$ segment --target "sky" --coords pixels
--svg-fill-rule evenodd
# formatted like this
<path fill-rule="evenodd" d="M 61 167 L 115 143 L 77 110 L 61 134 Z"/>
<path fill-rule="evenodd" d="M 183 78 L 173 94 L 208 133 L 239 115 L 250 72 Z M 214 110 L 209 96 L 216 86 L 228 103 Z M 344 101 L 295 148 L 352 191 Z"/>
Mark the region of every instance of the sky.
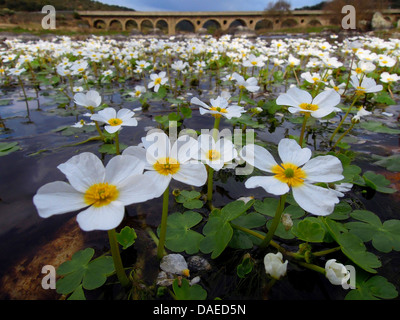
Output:
<path fill-rule="evenodd" d="M 128 8 L 132 8 L 138 11 L 262 11 L 267 7 L 269 2 L 273 2 L 275 1 L 263 0 L 98 0 L 99 2 L 127 7 Z M 313 5 L 320 3 L 323 0 L 289 0 L 292 9 Z"/>

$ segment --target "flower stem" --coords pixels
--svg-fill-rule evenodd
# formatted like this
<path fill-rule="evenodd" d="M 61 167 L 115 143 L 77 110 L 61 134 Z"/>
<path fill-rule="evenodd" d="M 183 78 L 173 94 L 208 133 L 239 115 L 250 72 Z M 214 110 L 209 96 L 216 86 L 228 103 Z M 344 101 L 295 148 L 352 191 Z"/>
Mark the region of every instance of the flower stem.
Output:
<path fill-rule="evenodd" d="M 259 247 L 261 248 L 265 248 L 269 245 L 278 226 L 283 212 L 286 200 L 287 194 L 283 194 L 285 195 L 281 195 L 279 201 L 276 212 L 274 217 L 270 228 L 269 229 L 267 234 L 261 243 Z"/>
<path fill-rule="evenodd" d="M 212 167 L 208 166 L 208 172 L 207 189 L 207 200 L 209 204 L 211 204 L 213 195 L 213 175 L 214 171 Z"/>
<path fill-rule="evenodd" d="M 310 117 L 310 113 L 305 113 L 304 117 L 301 131 L 299 139 L 299 143 L 300 147 L 302 147 L 304 136 L 305 131 L 307 122 L 309 117 Z"/>
<path fill-rule="evenodd" d="M 298 261 L 296 261 L 298 264 L 311 270 L 316 271 L 320 273 L 325 275 L 326 273 L 325 269 L 316 265 L 304 262 Z"/>
<path fill-rule="evenodd" d="M 127 287 L 128 286 L 130 282 L 124 270 L 117 241 L 115 229 L 110 229 L 112 230 L 108 230 L 108 234 L 111 252 L 117 276 L 119 281 L 123 287 Z"/>
<path fill-rule="evenodd" d="M 167 225 L 168 212 L 169 196 L 169 185 L 164 192 L 163 197 L 162 217 L 161 220 L 160 233 L 158 247 L 157 254 L 157 256 L 160 260 L 164 255 L 164 247 L 166 235 Z"/>
<path fill-rule="evenodd" d="M 356 95 L 352 103 L 348 109 L 346 113 L 343 117 L 338 126 L 333 133 L 330 139 L 330 143 L 331 141 L 332 143 L 333 139 L 337 133 L 347 117 L 350 112 L 352 108 L 355 104 L 359 97 L 360 96 Z"/>
<path fill-rule="evenodd" d="M 331 149 L 335 149 L 335 148 L 340 141 L 352 130 L 355 124 L 356 123 L 352 123 L 350 127 L 341 135 Z"/>

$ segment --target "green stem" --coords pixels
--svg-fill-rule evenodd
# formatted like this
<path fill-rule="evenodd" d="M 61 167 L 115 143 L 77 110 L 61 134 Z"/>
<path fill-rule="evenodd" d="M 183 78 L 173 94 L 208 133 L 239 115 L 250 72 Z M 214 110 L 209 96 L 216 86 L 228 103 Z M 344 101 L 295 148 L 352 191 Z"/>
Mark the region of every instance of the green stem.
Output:
<path fill-rule="evenodd" d="M 350 112 L 352 108 L 355 104 L 359 97 L 360 96 L 356 95 L 351 105 L 348 109 L 346 113 L 343 117 L 338 126 L 333 133 L 330 139 L 330 143 L 331 141 L 332 143 L 333 139 L 337 133 L 347 117 Z"/>
<path fill-rule="evenodd" d="M 274 217 L 271 225 L 266 236 L 265 237 L 259 247 L 262 248 L 266 248 L 270 243 L 273 237 L 281 219 L 281 218 L 284 208 L 286 200 L 287 194 L 285 194 L 280 196 L 279 203 Z"/>
<path fill-rule="evenodd" d="M 347 79 L 345 89 L 342 95 L 343 96 L 344 96 L 348 88 L 349 82 L 351 76 L 351 72 L 355 57 L 355 52 L 353 52 L 352 59 L 350 65 L 349 75 Z"/>
<path fill-rule="evenodd" d="M 110 229 L 112 230 L 108 230 L 108 234 L 111 252 L 117 276 L 119 281 L 123 287 L 127 287 L 130 283 L 130 282 L 124 270 L 117 241 L 115 229 Z"/>
<path fill-rule="evenodd" d="M 28 101 L 24 85 L 23 86 L 23 82 L 19 76 L 18 78 L 19 82 L 22 89 L 26 105 L 27 113 L 27 118 L 31 119 L 30 118 L 30 114 Z"/>
<path fill-rule="evenodd" d="M 325 269 L 316 265 L 304 262 L 298 261 L 296 261 L 298 264 L 311 270 L 316 271 L 320 273 L 325 275 L 326 273 Z"/>
<path fill-rule="evenodd" d="M 119 132 L 118 130 L 115 134 L 115 141 L 116 151 L 116 155 L 120 155 L 120 151 L 119 138 Z"/>
<path fill-rule="evenodd" d="M 305 131 L 307 122 L 309 117 L 310 117 L 310 113 L 305 113 L 304 117 L 301 131 L 299 139 L 299 143 L 300 147 L 302 147 L 304 136 Z"/>
<path fill-rule="evenodd" d="M 214 171 L 212 167 L 208 166 L 207 165 L 208 169 L 208 173 L 207 188 L 207 200 L 209 204 L 211 204 L 213 195 L 213 175 Z"/>
<path fill-rule="evenodd" d="M 339 251 L 341 250 L 341 246 L 325 250 L 319 251 L 311 254 L 314 256 L 324 256 L 324 255 Z"/>
<path fill-rule="evenodd" d="M 169 196 L 169 185 L 164 192 L 163 197 L 162 217 L 161 220 L 160 233 L 158 247 L 157 253 L 157 257 L 161 260 L 164 255 L 164 247 L 166 235 L 167 225 L 168 212 Z"/>
<path fill-rule="evenodd" d="M 341 140 L 352 130 L 355 124 L 356 123 L 352 123 L 350 127 L 342 134 L 333 146 L 332 149 L 334 149 Z"/>

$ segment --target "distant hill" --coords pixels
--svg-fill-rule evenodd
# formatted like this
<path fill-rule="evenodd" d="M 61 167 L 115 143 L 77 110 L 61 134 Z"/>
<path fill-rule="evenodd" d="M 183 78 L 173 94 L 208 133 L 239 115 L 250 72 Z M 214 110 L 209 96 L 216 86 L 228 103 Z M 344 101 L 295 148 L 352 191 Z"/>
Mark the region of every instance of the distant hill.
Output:
<path fill-rule="evenodd" d="M 35 11 L 41 11 L 42 7 L 46 5 L 53 5 L 56 10 L 64 11 L 95 10 L 120 11 L 134 11 L 136 10 L 124 7 L 115 5 L 110 5 L 104 4 L 98 1 L 88 0 L 0 0 L 0 9 L 6 8 L 15 11 L 26 11 L 30 12 Z"/>
<path fill-rule="evenodd" d="M 311 6 L 306 6 L 299 8 L 294 9 L 296 10 L 322 10 L 325 5 L 327 2 L 328 1 L 323 1 L 315 5 Z"/>

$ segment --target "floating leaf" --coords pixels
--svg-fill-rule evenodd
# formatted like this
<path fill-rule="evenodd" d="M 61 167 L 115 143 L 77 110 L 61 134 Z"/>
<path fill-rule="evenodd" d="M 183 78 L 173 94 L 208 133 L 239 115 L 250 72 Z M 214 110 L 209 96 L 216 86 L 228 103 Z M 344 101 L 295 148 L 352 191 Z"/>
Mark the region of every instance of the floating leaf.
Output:
<path fill-rule="evenodd" d="M 343 225 L 328 218 L 324 219 L 327 229 L 331 234 L 333 238 L 340 246 L 343 253 L 351 260 L 361 268 L 368 272 L 372 273 L 376 273 L 375 268 L 381 267 L 381 263 L 377 256 L 370 252 L 367 252 L 366 248 L 361 239 L 354 234 L 349 232 L 345 229 Z"/>
<path fill-rule="evenodd" d="M 72 259 L 61 264 L 57 270 L 57 274 L 63 276 L 62 278 L 58 280 L 56 285 L 57 289 L 57 293 L 64 294 L 68 294 L 74 291 L 82 284 L 84 289 L 92 290 L 101 286 L 106 282 L 107 276 L 114 272 L 114 265 L 112 257 L 108 256 L 103 256 L 91 261 L 94 254 L 94 249 L 88 247 L 87 249 L 81 250 L 75 253 L 72 257 Z"/>
<path fill-rule="evenodd" d="M 351 291 L 346 295 L 345 300 L 379 300 L 379 298 L 384 299 L 393 299 L 397 297 L 398 293 L 395 286 L 389 282 L 384 277 L 376 275 L 368 279 L 361 282 L 362 283 L 357 283 L 357 288 Z"/>
<path fill-rule="evenodd" d="M 304 220 L 300 221 L 291 228 L 292 233 L 297 237 L 302 240 L 308 242 L 322 242 L 324 238 L 325 234 L 325 231 L 318 222 L 313 221 L 309 218 L 305 218 Z"/>
<path fill-rule="evenodd" d="M 18 146 L 18 142 L 2 142 L 4 143 L 0 143 L 0 156 L 4 156 L 16 151 L 20 150 L 20 147 Z"/>
<path fill-rule="evenodd" d="M 385 126 L 383 123 L 374 121 L 367 121 L 359 123 L 361 124 L 359 125 L 366 130 L 378 133 L 396 134 L 400 134 L 400 130 L 399 129 L 395 129 Z"/>
<path fill-rule="evenodd" d="M 379 217 L 372 212 L 364 210 L 357 210 L 351 213 L 351 217 L 364 222 L 348 222 L 345 226 L 353 233 L 365 242 L 372 240 L 372 245 L 379 251 L 387 253 L 393 250 L 400 251 L 400 220 L 389 220 L 382 223 Z"/>
<path fill-rule="evenodd" d="M 225 249 L 232 237 L 233 233 L 233 229 L 229 222 L 237 218 L 244 213 L 253 205 L 254 201 L 253 200 L 246 203 L 242 201 L 235 201 L 230 203 L 221 209 L 214 209 L 210 215 L 207 224 L 204 226 L 203 231 L 205 238 L 200 241 L 200 250 L 205 253 L 211 253 L 212 251 L 211 258 L 213 259 L 219 256 Z"/>
<path fill-rule="evenodd" d="M 79 285 L 72 293 L 68 298 L 67 300 L 86 300 L 86 298 L 83 289 L 82 285 Z"/>
<path fill-rule="evenodd" d="M 249 257 L 245 257 L 241 263 L 237 266 L 237 275 L 241 278 L 243 278 L 253 270 L 254 264 L 253 260 Z"/>
<path fill-rule="evenodd" d="M 373 158 L 378 159 L 378 161 L 374 162 L 374 164 L 383 167 L 385 167 L 387 170 L 395 172 L 400 172 L 400 155 L 396 154 L 397 155 L 392 155 L 387 157 L 383 157 L 375 155 L 373 155 Z"/>
<path fill-rule="evenodd" d="M 207 297 L 207 293 L 200 285 L 196 284 L 195 284 L 191 286 L 190 285 L 188 280 L 183 278 L 182 280 L 181 278 L 181 284 L 179 284 L 179 280 L 175 279 L 172 285 L 176 300 L 205 300 Z"/>
<path fill-rule="evenodd" d="M 118 233 L 116 233 L 116 237 L 119 244 L 123 246 L 122 247 L 124 250 L 133 245 L 137 237 L 137 235 L 134 229 L 128 226 L 126 226 Z"/>
<path fill-rule="evenodd" d="M 202 217 L 199 213 L 191 211 L 187 211 L 182 214 L 178 212 L 172 214 L 168 216 L 167 223 L 167 231 L 165 243 L 165 246 L 169 249 L 175 252 L 181 252 L 186 251 L 187 254 L 192 254 L 197 253 L 199 249 L 199 245 L 200 241 L 205 237 L 201 234 L 190 229 L 202 221 Z"/>
<path fill-rule="evenodd" d="M 375 174 L 374 172 L 368 171 L 363 174 L 362 178 L 363 178 L 367 186 L 379 192 L 384 193 L 393 193 L 397 191 L 397 190 L 392 188 L 388 188 L 388 187 L 391 183 L 389 179 L 388 181 L 383 175 L 379 174 Z"/>

